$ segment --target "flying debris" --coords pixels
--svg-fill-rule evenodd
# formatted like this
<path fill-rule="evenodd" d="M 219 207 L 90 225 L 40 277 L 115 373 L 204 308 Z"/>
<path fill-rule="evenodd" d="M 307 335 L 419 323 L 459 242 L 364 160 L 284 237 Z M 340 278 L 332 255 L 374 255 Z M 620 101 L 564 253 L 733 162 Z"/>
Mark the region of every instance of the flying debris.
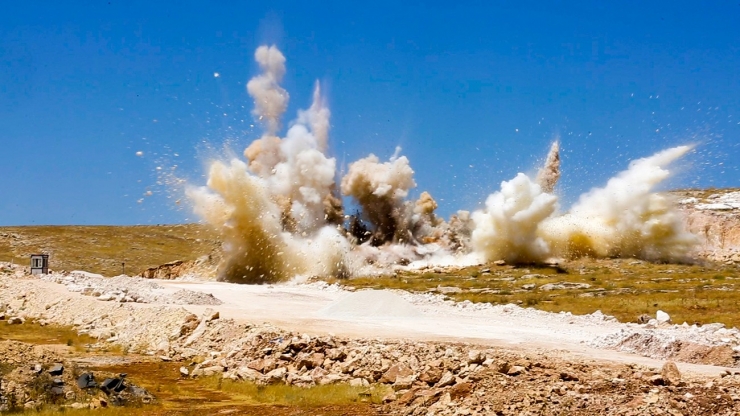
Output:
<path fill-rule="evenodd" d="M 555 187 L 560 177 L 560 164 L 559 145 L 559 141 L 555 140 L 552 144 L 547 156 L 544 164 L 538 172 L 536 179 L 537 184 L 539 184 L 543 191 L 547 193 L 553 193 Z"/>
<path fill-rule="evenodd" d="M 188 186 L 186 192 L 196 213 L 221 233 L 224 255 L 218 272 L 221 280 L 246 283 L 264 283 L 288 280 L 297 276 L 350 276 L 354 274 L 385 273 L 396 267 L 419 267 L 423 265 L 466 265 L 499 260 L 510 262 L 543 262 L 554 257 L 598 256 L 627 256 L 655 260 L 677 260 L 689 255 L 697 239 L 683 229 L 678 213 L 664 196 L 654 191 L 657 185 L 670 176 L 669 165 L 691 149 L 684 145 L 636 161 L 602 187 L 586 193 L 570 210 L 563 210 L 554 191 L 560 177 L 559 140 L 552 143 L 545 162 L 534 179 L 522 173 L 501 184 L 501 189 L 488 197 L 484 207 L 476 212 L 459 211 L 446 221 L 436 215 L 437 203 L 429 192 L 421 192 L 418 201 L 408 197 L 417 185 L 409 159 L 398 150 L 386 162 L 372 154 L 351 163 L 344 177 L 338 178 L 336 159 L 329 155 L 330 112 L 320 86 L 316 81 L 311 106 L 299 112 L 281 137 L 282 120 L 289 102 L 289 93 L 279 84 L 286 72 L 286 59 L 276 46 L 260 46 L 253 55 L 262 72 L 247 82 L 247 91 L 254 101 L 253 115 L 265 132 L 244 150 L 244 159 L 214 160 L 210 165 L 206 186 Z M 354 214 L 345 215 L 341 197 L 351 197 L 360 208 Z"/>

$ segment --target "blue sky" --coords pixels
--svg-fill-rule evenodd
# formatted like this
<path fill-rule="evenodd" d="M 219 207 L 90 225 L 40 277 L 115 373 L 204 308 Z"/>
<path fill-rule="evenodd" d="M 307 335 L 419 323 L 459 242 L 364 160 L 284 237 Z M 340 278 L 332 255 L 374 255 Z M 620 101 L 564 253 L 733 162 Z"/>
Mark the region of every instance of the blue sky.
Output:
<path fill-rule="evenodd" d="M 369 5 L 352 2 L 181 2 L 176 6 L 158 2 L 89 1 L 63 5 L 58 2 L 7 3 L 0 15 L 0 109 L 0 225 L 41 224 L 141 224 L 192 221 L 195 217 L 172 203 L 178 197 L 157 183 L 157 168 L 177 165 L 178 172 L 196 184 L 204 184 L 204 162 L 212 148 L 220 149 L 227 140 L 238 152 L 261 133 L 258 127 L 250 128 L 252 103 L 245 90 L 246 81 L 258 71 L 252 55 L 259 44 L 276 44 L 287 57 L 287 72 L 283 85 L 292 94 L 286 122 L 309 103 L 315 79 L 326 85 L 332 114 L 331 153 L 344 165 L 371 152 L 387 159 L 399 144 L 416 170 L 417 193 L 428 189 L 440 204 L 440 213 L 446 216 L 458 209 L 475 209 L 502 181 L 533 170 L 555 136 L 562 137 L 563 173 L 559 191 L 566 203 L 592 187 L 600 185 L 634 159 L 673 145 L 697 143 L 697 151 L 678 165 L 680 173 L 666 187 L 740 186 L 740 35 L 740 5 L 736 2 L 557 2 L 373 2 Z"/>

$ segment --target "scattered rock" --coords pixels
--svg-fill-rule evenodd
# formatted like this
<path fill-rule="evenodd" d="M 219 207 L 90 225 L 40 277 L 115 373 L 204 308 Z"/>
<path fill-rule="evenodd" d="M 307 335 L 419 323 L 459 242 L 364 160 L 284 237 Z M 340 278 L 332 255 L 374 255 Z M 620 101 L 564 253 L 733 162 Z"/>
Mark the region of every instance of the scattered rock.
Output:
<path fill-rule="evenodd" d="M 656 311 L 656 319 L 659 324 L 663 324 L 670 323 L 671 319 L 669 315 L 661 310 Z"/>
<path fill-rule="evenodd" d="M 436 290 L 438 293 L 445 294 L 451 294 L 462 293 L 463 291 L 461 288 L 457 287 L 441 286 L 437 286 Z"/>
<path fill-rule="evenodd" d="M 31 371 L 35 374 L 37 375 L 42 373 L 43 371 L 43 366 L 39 363 L 37 363 L 32 366 L 31 367 Z"/>
<path fill-rule="evenodd" d="M 453 385 L 450 389 L 449 393 L 452 400 L 456 400 L 468 396 L 471 392 L 473 388 L 472 384 L 469 382 L 464 382 Z"/>
<path fill-rule="evenodd" d="M 120 392 L 125 389 L 125 385 L 123 379 L 119 378 L 106 378 L 101 384 L 101 389 L 108 394 L 116 392 Z"/>
<path fill-rule="evenodd" d="M 436 383 L 441 379 L 443 372 L 442 368 L 436 367 L 432 367 L 421 373 L 418 379 L 421 381 L 432 385 Z"/>
<path fill-rule="evenodd" d="M 96 382 L 92 373 L 85 373 L 78 377 L 77 381 L 77 385 L 80 389 L 84 389 L 95 388 L 98 386 Z"/>
<path fill-rule="evenodd" d="M 468 364 L 480 364 L 484 362 L 486 358 L 485 354 L 481 351 L 479 350 L 470 350 L 468 353 L 468 361 L 467 359 Z"/>
<path fill-rule="evenodd" d="M 382 402 L 388 404 L 386 403 L 390 403 L 396 400 L 396 394 L 392 392 L 391 392 L 387 394 L 382 398 Z"/>
<path fill-rule="evenodd" d="M 565 371 L 560 373 L 560 379 L 564 381 L 579 381 L 579 377 L 569 372 Z"/>
<path fill-rule="evenodd" d="M 585 283 L 567 282 L 559 282 L 557 283 L 551 283 L 545 284 L 539 287 L 539 290 L 545 291 L 562 290 L 572 290 L 587 289 L 591 287 L 590 284 Z"/>
<path fill-rule="evenodd" d="M 505 373 L 510 376 L 517 376 L 525 372 L 526 370 L 527 369 L 523 366 L 515 365 L 508 369 L 509 370 Z"/>
<path fill-rule="evenodd" d="M 649 378 L 649 382 L 653 385 L 660 386 L 665 385 L 665 380 L 664 380 L 662 375 L 658 374 L 654 375 Z"/>
<path fill-rule="evenodd" d="M 48 373 L 52 376 L 60 376 L 64 373 L 64 368 L 63 364 L 59 363 L 55 363 L 48 371 Z"/>
<path fill-rule="evenodd" d="M 413 375 L 409 375 L 407 376 L 398 376 L 392 386 L 395 391 L 404 390 L 410 389 L 417 377 Z"/>
<path fill-rule="evenodd" d="M 379 381 L 381 383 L 395 383 L 398 377 L 404 377 L 410 376 L 414 373 L 410 368 L 405 365 L 401 364 L 395 364 L 388 369 L 382 376 Z"/>
<path fill-rule="evenodd" d="M 7 320 L 7 324 L 12 325 L 17 325 L 25 323 L 25 319 L 21 317 L 13 316 L 15 317 L 11 317 Z"/>
<path fill-rule="evenodd" d="M 547 278 L 547 276 L 540 274 L 525 274 L 520 277 L 520 279 L 536 279 Z"/>
<path fill-rule="evenodd" d="M 663 366 L 661 370 L 661 375 L 666 384 L 670 386 L 678 386 L 681 382 L 681 374 L 674 362 L 668 360 Z"/>
<path fill-rule="evenodd" d="M 220 318 L 220 314 L 218 311 L 214 311 L 210 309 L 206 309 L 205 313 L 204 311 L 204 317 L 205 315 L 207 321 L 211 321 L 216 320 Z"/>
<path fill-rule="evenodd" d="M 446 371 L 442 376 L 436 386 L 436 387 L 440 388 L 452 385 L 455 383 L 455 377 L 450 371 Z"/>
<path fill-rule="evenodd" d="M 287 374 L 287 369 L 284 367 L 279 367 L 267 373 L 266 376 L 268 382 L 273 383 L 282 382 Z"/>
<path fill-rule="evenodd" d="M 642 324 L 647 324 L 652 318 L 651 316 L 646 314 L 643 314 L 637 317 L 637 323 Z"/>

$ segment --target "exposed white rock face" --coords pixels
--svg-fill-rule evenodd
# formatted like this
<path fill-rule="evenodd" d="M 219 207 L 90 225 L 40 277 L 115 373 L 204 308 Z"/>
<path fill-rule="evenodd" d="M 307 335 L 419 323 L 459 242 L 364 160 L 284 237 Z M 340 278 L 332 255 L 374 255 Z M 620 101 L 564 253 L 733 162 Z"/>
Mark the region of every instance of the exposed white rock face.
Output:
<path fill-rule="evenodd" d="M 683 213 L 686 226 L 688 230 L 699 237 L 701 241 L 695 254 L 700 257 L 713 261 L 728 263 L 740 263 L 740 191 L 719 191 L 708 196 L 704 196 L 702 191 L 676 191 L 678 205 Z"/>

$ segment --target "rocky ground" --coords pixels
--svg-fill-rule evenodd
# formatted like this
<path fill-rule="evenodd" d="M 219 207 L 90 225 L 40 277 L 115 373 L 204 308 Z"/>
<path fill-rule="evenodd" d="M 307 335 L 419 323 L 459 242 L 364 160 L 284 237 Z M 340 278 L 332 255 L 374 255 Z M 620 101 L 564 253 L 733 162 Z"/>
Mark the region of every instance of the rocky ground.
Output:
<path fill-rule="evenodd" d="M 31 345 L 20 342 L 5 340 L 0 342 L 0 409 L 0 413 L 14 411 L 21 409 L 31 410 L 40 408 L 44 405 L 54 404 L 62 408 L 79 409 L 96 409 L 111 406 L 141 405 L 151 403 L 155 398 L 148 392 L 125 379 L 125 374 L 113 374 L 90 371 L 65 358 L 57 351 L 52 348 Z M 15 325 L 23 323 L 17 322 L 7 322 Z"/>
<path fill-rule="evenodd" d="M 138 277 L 133 277 L 121 275 L 110 278 L 106 278 L 100 275 L 79 271 L 74 271 L 69 273 L 54 273 L 40 276 L 41 280 L 52 282 L 65 285 L 68 291 L 76 292 L 93 297 L 101 301 L 148 303 L 217 305 L 222 303 L 210 294 L 186 289 L 181 289 L 173 293 L 163 293 L 162 286 L 151 280 Z"/>
<path fill-rule="evenodd" d="M 619 364 L 592 358 L 576 358 L 553 349 L 517 347 L 498 348 L 470 343 L 341 336 L 282 330 L 274 325 L 239 322 L 222 316 L 215 307 L 197 315 L 175 305 L 152 305 L 83 295 L 85 291 L 69 292 L 70 284 L 62 279 L 50 287 L 48 282 L 20 274 L 6 273 L 0 280 L 0 311 L 6 321 L 21 322 L 31 319 L 73 327 L 99 340 L 92 349 L 114 344 L 169 362 L 179 362 L 182 377 L 217 377 L 261 384 L 284 383 L 300 386 L 345 383 L 365 388 L 369 398 L 373 391 L 382 393 L 383 401 L 375 406 L 376 414 L 460 414 L 676 414 L 691 415 L 708 414 L 727 415 L 740 413 L 740 370 L 729 366 L 711 376 L 680 370 L 671 362 L 652 367 L 634 364 Z M 12 360 L 17 376 L 11 376 L 3 391 L 13 391 L 19 385 L 32 389 L 33 379 L 22 379 L 20 375 L 36 371 L 36 362 L 42 365 L 42 373 L 60 358 L 41 352 L 28 353 L 27 347 L 12 346 L 2 355 L 4 364 Z M 738 341 L 737 331 L 705 325 L 705 336 L 722 344 L 721 336 L 727 338 L 724 348 L 733 357 L 731 345 Z M 33 406 L 38 402 L 32 394 L 17 392 L 11 393 L 18 404 Z M 656 321 L 632 328 L 654 337 L 662 322 Z M 96 400 L 78 401 L 71 377 L 63 382 L 76 395 L 68 400 L 87 407 Z M 559 319 L 599 320 L 608 326 L 608 317 L 564 317 Z M 681 327 L 662 323 L 665 329 L 681 335 Z M 510 305 L 508 313 L 527 313 L 525 309 Z M 649 341 L 628 337 L 634 345 L 648 345 Z M 425 302 L 429 308 L 437 302 L 431 295 L 425 295 Z M 607 343 L 615 340 L 603 339 L 593 341 Z M 141 283 L 131 280 L 133 287 Z"/>

